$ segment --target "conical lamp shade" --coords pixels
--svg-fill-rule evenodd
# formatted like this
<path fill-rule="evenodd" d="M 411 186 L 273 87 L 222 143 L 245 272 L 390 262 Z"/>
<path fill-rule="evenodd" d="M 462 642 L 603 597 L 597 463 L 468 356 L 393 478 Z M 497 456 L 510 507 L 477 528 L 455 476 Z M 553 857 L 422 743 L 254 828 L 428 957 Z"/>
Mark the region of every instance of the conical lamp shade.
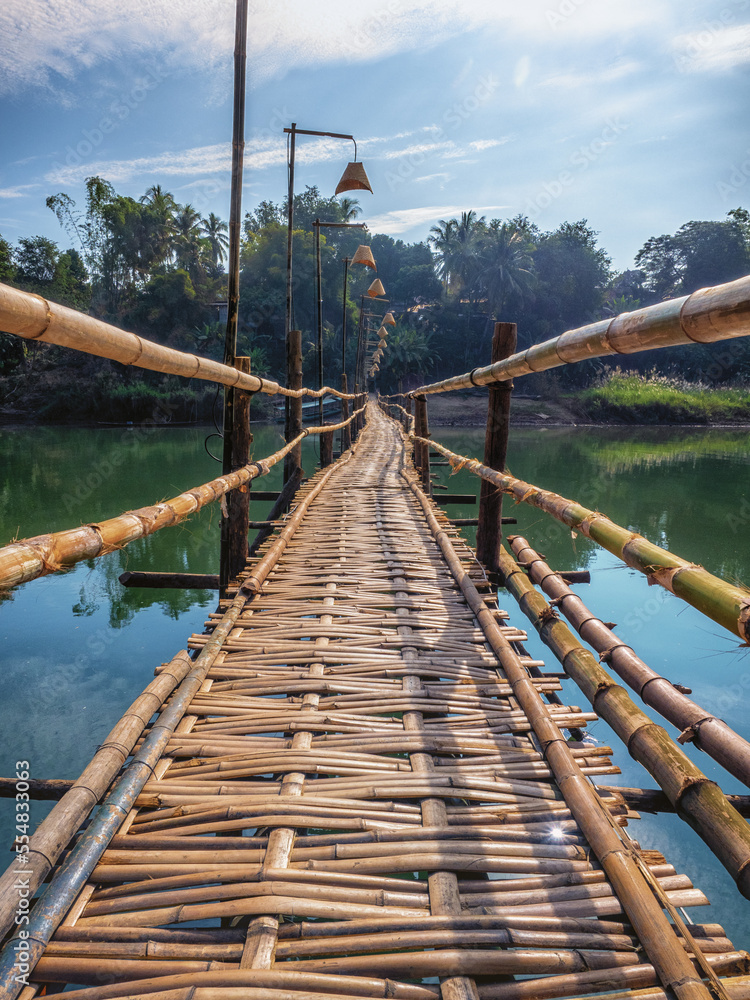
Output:
<path fill-rule="evenodd" d="M 360 245 L 357 249 L 351 260 L 351 264 L 362 264 L 373 269 L 376 269 L 376 263 L 372 254 L 370 247 L 365 245 Z"/>
<path fill-rule="evenodd" d="M 387 346 L 387 342 L 383 339 L 381 339 L 378 344 L 378 348 L 382 350 L 384 348 Z"/>
<path fill-rule="evenodd" d="M 390 331 L 389 331 L 382 325 L 377 332 L 377 334 L 381 339 L 385 339 L 388 335 Z"/>
<path fill-rule="evenodd" d="M 371 297 L 381 297 L 385 295 L 385 289 L 380 279 L 376 278 L 367 290 L 367 294 Z"/>
<path fill-rule="evenodd" d="M 355 190 L 366 190 L 372 193 L 372 189 L 368 178 L 362 163 L 357 161 L 348 163 L 335 191 L 336 195 L 346 191 Z"/>
<path fill-rule="evenodd" d="M 392 312 L 388 312 L 385 316 L 383 320 L 383 325 L 395 326 L 396 324 L 395 318 L 393 316 Z"/>

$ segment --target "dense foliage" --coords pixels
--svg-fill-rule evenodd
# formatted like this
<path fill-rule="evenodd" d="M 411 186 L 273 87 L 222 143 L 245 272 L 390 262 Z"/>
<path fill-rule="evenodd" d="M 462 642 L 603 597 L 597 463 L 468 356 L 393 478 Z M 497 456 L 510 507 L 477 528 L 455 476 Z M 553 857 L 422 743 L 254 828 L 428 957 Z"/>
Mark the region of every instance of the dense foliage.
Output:
<path fill-rule="evenodd" d="M 386 309 L 396 314 L 378 376 L 383 392 L 456 373 L 487 361 L 495 318 L 516 320 L 521 348 L 556 335 L 566 329 L 750 273 L 750 213 L 738 207 L 720 222 L 692 221 L 673 234 L 649 238 L 637 255 L 634 269 L 614 275 L 610 259 L 586 220 L 563 223 L 554 231 L 543 231 L 524 217 L 488 220 L 471 211 L 433 226 L 427 243 L 407 244 L 359 225 L 360 205 L 351 198 L 325 198 L 312 186 L 294 198 L 293 324 L 302 330 L 305 384 L 315 385 L 316 317 L 315 220 L 338 225 L 320 227 L 325 380 L 338 385 L 341 370 L 342 320 L 347 324 L 346 369 L 352 377 L 362 302 L 371 343 Z M 193 204 L 179 204 L 170 193 L 153 184 L 139 200 L 118 194 L 109 182 L 94 176 L 87 181 L 83 209 L 62 191 L 46 199 L 67 237 L 68 249 L 43 236 L 21 238 L 15 247 L 0 236 L 0 279 L 169 345 L 219 359 L 223 356 L 226 286 L 227 224 L 213 213 L 204 218 Z M 156 399 L 165 419 L 207 418 L 213 393 L 167 378 L 0 335 L 0 402 L 7 417 L 15 412 L 45 419 L 140 419 L 152 413 Z M 287 205 L 264 201 L 245 215 L 241 251 L 241 286 L 238 353 L 252 356 L 254 371 L 285 381 L 284 319 L 286 283 Z M 750 373 L 748 346 L 738 341 L 720 349 L 688 348 L 629 358 L 629 367 L 642 371 L 652 367 L 711 383 L 724 383 Z M 556 374 L 524 380 L 524 391 L 549 391 L 551 377 L 559 388 L 587 385 L 601 370 L 601 363 L 589 362 Z M 389 303 L 370 302 L 365 293 L 376 274 L 366 267 L 351 264 L 345 301 L 343 297 L 344 262 L 362 244 L 370 245 Z"/>

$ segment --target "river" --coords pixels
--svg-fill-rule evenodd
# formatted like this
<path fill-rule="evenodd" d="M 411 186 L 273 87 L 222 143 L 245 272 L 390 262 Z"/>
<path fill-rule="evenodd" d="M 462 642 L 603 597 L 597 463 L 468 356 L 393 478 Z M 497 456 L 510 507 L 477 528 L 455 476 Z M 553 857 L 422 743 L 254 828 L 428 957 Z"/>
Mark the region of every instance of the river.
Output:
<path fill-rule="evenodd" d="M 155 665 L 169 659 L 203 623 L 216 598 L 214 592 L 125 590 L 117 579 L 126 569 L 217 573 L 220 512 L 215 504 L 179 526 L 166 529 L 106 557 L 24 585 L 0 602 L 3 666 L 0 675 L 1 776 L 12 776 L 17 759 L 30 760 L 33 777 L 66 778 L 77 776 L 127 706 L 151 679 Z M 750 434 L 743 430 L 633 428 L 525 428 L 513 433 L 507 462 L 514 475 L 577 500 L 727 580 L 750 583 L 750 548 L 746 543 L 750 511 Z M 203 449 L 207 428 L 6 428 L 0 440 L 0 543 L 93 521 L 165 499 L 217 476 L 219 467 Z M 593 584 L 576 589 L 598 617 L 619 623 L 617 631 L 658 672 L 693 689 L 693 699 L 750 739 L 750 662 L 738 639 L 659 588 L 649 588 L 644 577 L 541 512 L 506 500 L 504 513 L 518 517 L 517 528 L 558 569 L 589 568 Z M 691 910 L 693 920 L 722 922 L 737 947 L 750 948 L 750 907 L 737 892 L 730 877 L 694 833 L 675 816 L 644 817 L 629 830 L 644 847 L 656 846 L 712 900 L 711 910 Z M 607 783 L 654 787 L 654 780 L 635 762 L 603 722 L 589 728 L 595 738 L 615 748 L 615 759 L 624 772 Z M 434 428 L 432 437 L 458 453 L 481 457 L 484 432 L 478 429 Z M 466 471 L 434 468 L 451 493 L 477 493 L 477 480 Z M 728 792 L 748 790 L 689 744 L 685 749 Z M 282 443 L 278 426 L 254 427 L 256 459 L 274 452 Z M 0 799 L 0 838 L 7 845 L 12 833 L 11 801 Z M 531 634 L 528 646 L 555 671 L 558 663 Z M 303 465 L 310 472 L 316 463 L 314 440 L 304 441 Z M 280 466 L 256 485 L 265 491 L 280 488 Z M 506 594 L 503 602 L 521 628 L 528 623 Z M 581 705 L 584 696 L 566 681 L 566 702 Z M 450 506 L 453 517 L 476 516 L 476 506 Z M 49 809 L 48 803 L 32 804 L 32 821 L 37 823 Z M 269 504 L 252 503 L 251 518 L 263 519 Z"/>

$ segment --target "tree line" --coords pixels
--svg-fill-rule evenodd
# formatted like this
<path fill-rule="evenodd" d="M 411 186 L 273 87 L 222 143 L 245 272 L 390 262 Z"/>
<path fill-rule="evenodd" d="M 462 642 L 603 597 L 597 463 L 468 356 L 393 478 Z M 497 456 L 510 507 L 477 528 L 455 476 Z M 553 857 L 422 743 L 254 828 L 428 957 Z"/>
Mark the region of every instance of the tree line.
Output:
<path fill-rule="evenodd" d="M 352 373 L 361 305 L 375 328 L 386 308 L 396 315 L 379 374 L 381 390 L 391 391 L 455 373 L 488 361 L 494 318 L 510 319 L 518 323 L 520 348 L 554 336 L 567 329 L 750 273 L 750 212 L 734 208 L 723 221 L 689 221 L 673 234 L 649 238 L 635 257 L 634 267 L 618 274 L 594 230 L 584 218 L 545 232 L 522 215 L 506 220 L 480 218 L 474 210 L 436 223 L 425 242 L 408 243 L 355 226 L 362 210 L 354 198 L 324 198 L 314 186 L 295 196 L 293 325 L 302 330 L 305 384 L 315 384 L 316 306 L 314 220 L 340 224 L 320 229 L 325 375 L 328 384 L 339 384 L 343 315 L 347 322 L 347 370 Z M 43 236 L 20 238 L 14 247 L 0 235 L 0 280 L 87 312 L 167 345 L 221 359 L 223 348 L 226 284 L 227 223 L 213 213 L 204 217 L 192 203 L 181 204 L 157 183 L 137 199 L 119 194 L 104 178 L 92 177 L 86 181 L 85 203 L 81 208 L 63 191 L 46 200 L 61 224 L 67 248 Z M 72 359 L 69 352 L 4 336 L 0 338 L 0 406 L 64 420 L 82 403 L 85 417 L 136 418 L 158 398 L 173 400 L 169 412 L 185 419 L 208 416 L 212 394 L 205 387 L 187 388 L 179 380 L 84 358 Z M 287 204 L 264 201 L 244 216 L 241 250 L 241 284 L 238 353 L 251 355 L 254 370 L 284 381 Z M 750 354 L 739 342 L 717 368 L 709 348 L 676 349 L 628 358 L 628 367 L 654 367 L 720 383 L 750 375 Z M 389 303 L 372 304 L 365 293 L 375 274 L 365 267 L 350 266 L 346 299 L 343 295 L 344 261 L 362 244 L 370 245 Z M 569 385 L 584 385 L 598 369 L 593 361 L 554 376 Z M 61 400 L 66 377 L 74 391 Z M 540 388 L 546 385 L 544 377 L 533 377 Z"/>

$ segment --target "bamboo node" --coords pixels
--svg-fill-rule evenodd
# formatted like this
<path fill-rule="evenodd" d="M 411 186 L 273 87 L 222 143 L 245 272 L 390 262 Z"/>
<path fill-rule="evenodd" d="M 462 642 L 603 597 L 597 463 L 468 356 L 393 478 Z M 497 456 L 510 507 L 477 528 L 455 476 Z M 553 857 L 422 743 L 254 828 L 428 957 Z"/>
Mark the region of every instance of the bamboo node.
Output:
<path fill-rule="evenodd" d="M 694 742 L 699 735 L 699 730 L 702 724 L 706 722 L 715 720 L 715 716 L 707 716 L 693 723 L 684 729 L 677 738 L 680 744 L 684 744 L 687 742 Z"/>

